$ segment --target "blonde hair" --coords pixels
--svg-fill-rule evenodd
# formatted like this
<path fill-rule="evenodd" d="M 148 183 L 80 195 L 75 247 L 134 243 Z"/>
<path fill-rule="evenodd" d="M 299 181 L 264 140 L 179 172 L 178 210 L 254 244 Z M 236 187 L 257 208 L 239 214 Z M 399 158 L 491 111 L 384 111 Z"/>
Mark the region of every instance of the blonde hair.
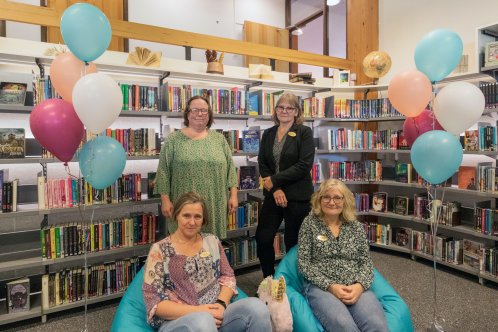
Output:
<path fill-rule="evenodd" d="M 280 104 L 284 102 L 289 102 L 290 106 L 296 108 L 297 112 L 297 113 L 294 118 L 294 123 L 297 124 L 302 124 L 304 121 L 303 113 L 299 99 L 296 95 L 287 92 L 287 93 L 282 94 L 275 105 L 275 109 L 274 110 L 271 118 L 275 124 L 279 125 L 280 123 L 277 116 L 276 111 L 276 107 L 280 105 Z"/>
<path fill-rule="evenodd" d="M 203 219 L 202 226 L 209 224 L 209 216 L 207 206 L 205 201 L 202 196 L 196 193 L 191 191 L 183 194 L 175 201 L 173 209 L 173 217 L 172 219 L 176 222 L 178 222 L 177 218 L 179 214 L 185 205 L 192 204 L 200 204 L 202 208 L 203 214 Z"/>
<path fill-rule="evenodd" d="M 342 181 L 335 179 L 328 179 L 320 185 L 319 189 L 312 195 L 311 200 L 312 211 L 315 215 L 322 218 L 324 214 L 321 208 L 321 198 L 330 190 L 334 189 L 339 191 L 344 197 L 343 205 L 343 209 L 339 217 L 341 221 L 347 222 L 356 220 L 355 200 L 353 193 L 349 189 Z"/>

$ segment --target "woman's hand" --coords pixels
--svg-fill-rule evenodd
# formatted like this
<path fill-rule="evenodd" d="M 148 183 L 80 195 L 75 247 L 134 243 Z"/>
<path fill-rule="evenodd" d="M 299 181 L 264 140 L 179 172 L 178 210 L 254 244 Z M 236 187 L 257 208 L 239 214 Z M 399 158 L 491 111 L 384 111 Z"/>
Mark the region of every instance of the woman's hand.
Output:
<path fill-rule="evenodd" d="M 363 286 L 359 283 L 355 283 L 355 284 L 349 286 L 345 286 L 345 291 L 347 292 L 347 296 L 345 296 L 342 300 L 343 303 L 347 305 L 351 305 L 356 303 L 361 295 L 364 291 L 364 290 Z"/>
<path fill-rule="evenodd" d="M 238 199 L 237 194 L 233 195 L 230 195 L 230 197 L 228 201 L 228 204 L 229 214 L 236 212 L 238 205 Z"/>
<path fill-rule="evenodd" d="M 202 311 L 207 312 L 212 315 L 218 328 L 220 327 L 223 321 L 223 317 L 225 309 L 221 304 L 213 303 L 215 304 L 209 304 L 199 305 L 199 307 Z"/>
<path fill-rule="evenodd" d="M 338 284 L 333 284 L 329 286 L 328 291 L 338 298 L 342 302 L 347 305 L 351 305 L 356 303 L 363 292 L 364 291 L 363 287 L 360 283 L 356 283 L 349 286 Z"/>
<path fill-rule="evenodd" d="M 268 190 L 269 191 L 273 188 L 273 184 L 271 180 L 271 177 L 268 176 L 268 177 L 263 178 L 263 184 L 264 188 Z"/>
<path fill-rule="evenodd" d="M 162 203 L 161 206 L 161 211 L 164 216 L 168 218 L 171 218 L 173 214 L 173 205 L 169 198 L 170 197 L 166 195 L 162 195 L 161 198 Z"/>
<path fill-rule="evenodd" d="M 275 191 L 273 195 L 277 206 L 284 207 L 288 206 L 287 205 L 287 201 L 285 193 L 280 189 L 279 189 Z"/>

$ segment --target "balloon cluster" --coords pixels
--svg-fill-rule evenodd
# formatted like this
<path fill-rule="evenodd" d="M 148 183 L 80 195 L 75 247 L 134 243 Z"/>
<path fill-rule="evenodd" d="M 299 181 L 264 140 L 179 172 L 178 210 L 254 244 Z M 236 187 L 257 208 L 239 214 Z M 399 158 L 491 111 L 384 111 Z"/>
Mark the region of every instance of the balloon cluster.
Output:
<path fill-rule="evenodd" d="M 456 172 L 463 158 L 462 147 L 457 136 L 476 122 L 480 117 L 484 109 L 484 96 L 479 88 L 467 82 L 457 82 L 448 84 L 433 98 L 432 85 L 443 79 L 452 72 L 459 63 L 463 50 L 463 44 L 461 39 L 455 32 L 445 29 L 436 29 L 423 37 L 416 46 L 415 53 L 415 63 L 418 70 L 410 70 L 399 73 L 392 78 L 388 88 L 388 97 L 394 108 L 407 117 L 403 126 L 403 131 L 411 147 L 411 160 L 416 171 L 427 181 L 431 184 L 438 184 L 446 180 Z"/>
<path fill-rule="evenodd" d="M 110 23 L 104 13 L 98 8 L 86 3 L 76 3 L 65 10 L 61 18 L 61 31 L 64 41 L 71 52 L 62 53 L 56 56 L 50 67 L 50 75 L 53 86 L 62 99 L 47 99 L 36 106 L 30 116 L 30 127 L 35 138 L 60 161 L 67 162 L 72 159 L 84 136 L 84 126 L 91 132 L 98 134 L 110 126 L 119 115 L 122 108 L 122 95 L 119 85 L 110 77 L 97 71 L 96 65 L 90 62 L 101 56 L 109 46 L 112 35 Z M 124 170 L 126 159 L 125 151 L 119 142 L 112 138 L 99 136 L 84 144 L 79 159 L 80 170 L 87 181 L 96 189 L 103 189 L 114 183 Z"/>

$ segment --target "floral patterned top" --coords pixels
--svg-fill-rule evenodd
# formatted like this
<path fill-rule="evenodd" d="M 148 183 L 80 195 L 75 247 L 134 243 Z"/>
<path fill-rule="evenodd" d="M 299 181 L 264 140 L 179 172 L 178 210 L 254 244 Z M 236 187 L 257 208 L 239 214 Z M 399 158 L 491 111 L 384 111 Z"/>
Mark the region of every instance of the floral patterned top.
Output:
<path fill-rule="evenodd" d="M 307 280 L 324 290 L 328 289 L 331 284 L 338 284 L 349 285 L 359 282 L 366 291 L 371 285 L 373 278 L 373 263 L 369 253 L 369 248 L 364 229 L 358 221 L 346 222 L 341 223 L 339 237 L 334 237 L 328 226 L 316 215 L 310 213 L 304 220 L 299 233 L 298 266 L 300 271 Z"/>
<path fill-rule="evenodd" d="M 202 248 L 196 255 L 192 256 L 181 255 L 176 253 L 169 236 L 153 245 L 148 255 L 144 273 L 144 282 L 142 287 L 147 315 L 147 322 L 154 328 L 159 328 L 164 320 L 156 316 L 157 305 L 163 300 L 167 300 L 190 305 L 197 305 L 215 303 L 221 290 L 221 285 L 231 288 L 237 295 L 236 282 L 233 270 L 230 266 L 221 243 L 217 237 L 211 234 L 201 233 L 203 240 Z"/>

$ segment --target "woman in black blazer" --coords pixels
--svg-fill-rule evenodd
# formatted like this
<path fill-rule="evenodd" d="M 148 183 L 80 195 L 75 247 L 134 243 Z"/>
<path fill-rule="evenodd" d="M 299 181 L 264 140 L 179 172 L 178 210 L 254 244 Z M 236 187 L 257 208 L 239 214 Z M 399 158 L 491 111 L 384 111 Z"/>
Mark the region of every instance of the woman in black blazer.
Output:
<path fill-rule="evenodd" d="M 311 176 L 311 169 L 313 164 L 315 151 L 312 130 L 303 124 L 303 112 L 297 97 L 290 93 L 285 93 L 279 99 L 274 110 L 272 117 L 276 125 L 264 131 L 259 151 L 258 160 L 260 174 L 263 179 L 265 199 L 261 211 L 256 233 L 257 249 L 261 267 L 264 277 L 274 274 L 275 254 L 273 245 L 275 236 L 283 219 L 285 221 L 285 228 L 284 239 L 286 250 L 292 248 L 297 242 L 300 226 L 310 210 L 310 199 L 313 192 L 313 186 Z"/>

